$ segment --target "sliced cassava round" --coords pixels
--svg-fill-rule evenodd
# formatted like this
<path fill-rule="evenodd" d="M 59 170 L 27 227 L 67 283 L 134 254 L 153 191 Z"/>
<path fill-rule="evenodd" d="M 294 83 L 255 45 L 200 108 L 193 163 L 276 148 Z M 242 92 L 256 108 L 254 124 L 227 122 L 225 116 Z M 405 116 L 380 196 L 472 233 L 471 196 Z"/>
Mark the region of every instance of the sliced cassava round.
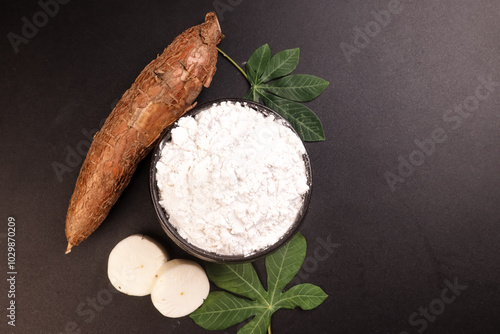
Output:
<path fill-rule="evenodd" d="M 144 296 L 150 294 L 157 271 L 168 261 L 168 255 L 161 245 L 152 239 L 144 235 L 136 234 L 128 237 L 119 242 L 110 253 L 108 261 L 108 277 L 113 286 L 118 290 L 126 294 L 136 296 Z"/>
<path fill-rule="evenodd" d="M 180 259 L 175 259 L 164 264 L 157 273 L 151 294 L 152 301 L 154 305 L 160 313 L 167 317 L 174 318 L 182 317 L 188 315 L 198 308 L 208 296 L 210 287 L 208 278 L 205 272 L 200 265 L 193 261 Z"/>

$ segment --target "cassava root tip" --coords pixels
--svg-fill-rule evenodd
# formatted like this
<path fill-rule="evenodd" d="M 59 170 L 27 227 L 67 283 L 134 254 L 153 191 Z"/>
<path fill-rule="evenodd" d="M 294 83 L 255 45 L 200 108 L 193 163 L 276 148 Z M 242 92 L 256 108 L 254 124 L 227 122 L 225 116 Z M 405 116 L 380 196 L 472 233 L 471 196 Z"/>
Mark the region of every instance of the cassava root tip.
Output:
<path fill-rule="evenodd" d="M 72 243 L 68 243 L 67 248 L 65 254 L 66 254 L 70 253 L 73 246 L 73 245 L 70 244 Z"/>

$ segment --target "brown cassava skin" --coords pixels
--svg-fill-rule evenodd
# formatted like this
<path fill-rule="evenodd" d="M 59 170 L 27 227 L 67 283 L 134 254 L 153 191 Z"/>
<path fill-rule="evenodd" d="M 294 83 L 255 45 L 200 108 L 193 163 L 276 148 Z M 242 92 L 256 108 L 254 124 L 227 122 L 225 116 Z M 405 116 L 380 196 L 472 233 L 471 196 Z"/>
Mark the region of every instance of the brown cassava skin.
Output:
<path fill-rule="evenodd" d="M 216 46 L 223 37 L 215 13 L 208 13 L 204 23 L 187 30 L 180 35 L 154 60 L 145 67 L 133 84 L 124 94 L 111 113 L 100 131 L 96 134 L 80 171 L 67 213 L 65 230 L 68 242 L 67 253 L 91 234 L 104 220 L 128 184 L 138 164 L 148 153 L 168 126 L 174 122 L 192 107 L 203 86 L 208 87 L 216 70 L 217 52 Z"/>

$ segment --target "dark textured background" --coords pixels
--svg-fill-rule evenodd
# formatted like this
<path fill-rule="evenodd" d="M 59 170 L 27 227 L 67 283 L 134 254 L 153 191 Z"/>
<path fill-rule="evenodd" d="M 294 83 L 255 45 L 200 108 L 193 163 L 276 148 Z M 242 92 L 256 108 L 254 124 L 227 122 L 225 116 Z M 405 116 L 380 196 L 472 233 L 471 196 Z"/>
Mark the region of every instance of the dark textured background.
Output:
<path fill-rule="evenodd" d="M 64 228 L 65 214 L 80 164 L 57 179 L 53 162 L 65 163 L 68 148 L 74 150 L 87 140 L 83 132 L 95 129 L 144 67 L 183 30 L 202 21 L 206 12 L 222 5 L 231 6 L 218 13 L 226 38 L 219 46 L 241 64 L 259 46 L 268 42 L 273 52 L 300 46 L 302 58 L 295 73 L 315 74 L 332 83 L 320 98 L 308 104 L 322 120 L 327 138 L 326 142 L 306 144 L 313 164 L 314 188 L 309 212 L 301 230 L 308 242 L 308 255 L 301 280 L 320 285 L 330 296 L 319 308 L 312 311 L 279 311 L 272 319 L 273 333 L 490 333 L 500 333 L 500 274 L 498 253 L 500 237 L 500 86 L 493 87 L 490 94 L 468 118 L 446 112 L 455 106 L 472 101 L 481 76 L 500 82 L 499 54 L 500 2 L 493 0 L 461 1 L 402 1 L 402 10 L 347 61 L 340 43 L 354 44 L 357 28 L 373 27 L 373 13 L 388 9 L 389 0 L 361 1 L 136 1 L 70 1 L 15 53 L 7 37 L 8 33 L 22 34 L 23 16 L 30 20 L 41 9 L 36 1 L 1 1 L 0 81 L 1 107 L 0 116 L 1 167 L 0 218 L 0 310 L 0 333 L 62 333 L 71 332 L 92 333 L 206 333 L 188 318 L 166 319 L 155 310 L 149 298 L 110 293 L 106 271 L 108 253 L 120 239 L 134 233 L 146 233 L 159 239 L 175 257 L 187 257 L 162 232 L 152 207 L 148 187 L 148 159 L 141 163 L 129 186 L 100 229 L 66 257 Z M 6 244 L 7 218 L 12 215 L 17 221 L 17 309 L 16 328 L 7 326 Z M 440 127 L 447 138 L 392 191 L 383 175 L 387 172 L 398 173 L 399 155 L 406 159 L 417 147 L 414 140 L 426 140 Z M 198 102 L 224 97 L 243 97 L 248 86 L 243 78 L 225 59 L 219 57 L 218 70 L 210 88 L 201 92 Z M 439 310 L 441 295 L 451 298 L 445 282 L 454 282 L 467 287 L 443 310 Z M 440 314 L 427 320 L 419 314 L 409 323 L 412 314 L 431 305 Z M 111 296 L 110 304 L 91 307 L 90 302 Z M 320 247 L 328 239 L 335 244 L 327 254 Z M 257 263 L 260 274 L 264 274 L 261 261 Z M 235 334 L 237 327 L 225 331 Z"/>

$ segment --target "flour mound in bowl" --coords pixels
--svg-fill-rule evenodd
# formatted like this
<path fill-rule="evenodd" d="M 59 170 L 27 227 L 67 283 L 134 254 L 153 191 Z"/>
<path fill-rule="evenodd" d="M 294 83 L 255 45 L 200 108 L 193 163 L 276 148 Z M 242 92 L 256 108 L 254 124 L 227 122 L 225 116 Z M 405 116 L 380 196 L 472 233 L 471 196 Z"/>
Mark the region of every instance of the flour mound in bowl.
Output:
<path fill-rule="evenodd" d="M 169 215 L 169 221 L 188 242 L 202 249 L 221 255 L 250 255 L 277 242 L 295 222 L 304 202 L 304 196 L 309 189 L 306 168 L 303 156 L 306 152 L 303 144 L 295 132 L 272 115 L 267 116 L 249 107 L 244 103 L 222 102 L 194 116 L 186 116 L 180 119 L 171 133 L 171 141 L 165 143 L 161 150 L 161 156 L 156 166 L 156 175 L 161 205 Z"/>

